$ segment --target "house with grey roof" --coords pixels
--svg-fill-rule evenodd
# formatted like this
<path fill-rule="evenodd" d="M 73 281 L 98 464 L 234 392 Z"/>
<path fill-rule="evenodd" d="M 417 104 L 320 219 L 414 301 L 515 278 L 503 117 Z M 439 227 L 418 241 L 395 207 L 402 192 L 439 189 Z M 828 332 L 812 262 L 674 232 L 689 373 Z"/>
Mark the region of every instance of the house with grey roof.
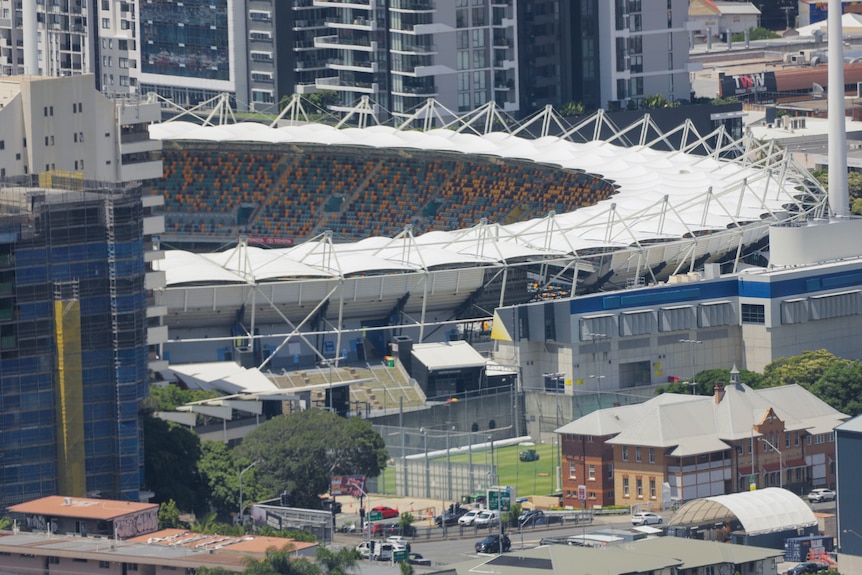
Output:
<path fill-rule="evenodd" d="M 562 480 L 564 504 L 574 507 L 590 506 L 625 505 L 646 509 L 666 507 L 673 503 L 773 486 L 803 493 L 814 487 L 835 487 L 833 428 L 848 418 L 797 384 L 754 391 L 739 380 L 739 373 L 734 366 L 729 384 L 716 386 L 714 396 L 663 394 L 641 404 L 599 410 L 558 428 L 562 449 Z"/>

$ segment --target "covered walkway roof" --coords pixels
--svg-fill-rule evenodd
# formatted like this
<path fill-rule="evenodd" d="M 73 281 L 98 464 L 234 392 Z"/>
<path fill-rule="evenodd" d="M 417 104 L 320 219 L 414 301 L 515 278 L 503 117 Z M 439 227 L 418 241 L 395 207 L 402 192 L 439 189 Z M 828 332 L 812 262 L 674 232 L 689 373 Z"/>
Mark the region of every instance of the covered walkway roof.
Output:
<path fill-rule="evenodd" d="M 683 505 L 673 516 L 669 522 L 668 526 L 689 526 L 723 522 L 736 518 L 748 535 L 757 535 L 813 526 L 817 524 L 817 520 L 809 506 L 798 496 L 790 491 L 780 488 L 766 488 L 760 490 L 717 496 L 694 500 Z"/>

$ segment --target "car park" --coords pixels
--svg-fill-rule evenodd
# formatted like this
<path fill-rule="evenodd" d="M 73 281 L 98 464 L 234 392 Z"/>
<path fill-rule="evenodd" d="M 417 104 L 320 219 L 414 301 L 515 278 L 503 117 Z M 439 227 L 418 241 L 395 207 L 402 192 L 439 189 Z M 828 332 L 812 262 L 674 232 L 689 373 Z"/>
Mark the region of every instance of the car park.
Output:
<path fill-rule="evenodd" d="M 428 558 L 424 558 L 421 554 L 417 553 L 410 553 L 408 556 L 407 562 L 412 565 L 431 566 L 431 560 Z"/>
<path fill-rule="evenodd" d="M 823 572 L 828 570 L 829 566 L 823 563 L 808 561 L 799 564 L 793 567 L 788 571 L 787 575 L 800 575 Z"/>
<path fill-rule="evenodd" d="M 378 506 L 371 509 L 372 513 L 376 512 L 380 514 L 383 519 L 390 519 L 399 517 L 399 513 L 398 510 L 389 507 L 383 506 Z"/>
<path fill-rule="evenodd" d="M 662 518 L 655 513 L 651 512 L 639 512 L 632 515 L 632 526 L 640 526 L 654 524 L 662 524 Z"/>
<path fill-rule="evenodd" d="M 494 510 L 482 510 L 476 517 L 473 524 L 478 527 L 485 527 L 495 525 L 499 523 L 500 517 L 499 512 Z"/>
<path fill-rule="evenodd" d="M 511 542 L 508 536 L 504 534 L 502 536 L 498 534 L 494 534 L 486 537 L 475 543 L 475 551 L 478 553 L 497 553 L 510 551 L 511 546 Z M 501 547 L 501 540 L 502 542 L 502 550 Z"/>
<path fill-rule="evenodd" d="M 812 490 L 807 496 L 808 502 L 817 503 L 827 501 L 834 501 L 836 498 L 836 493 L 834 490 L 823 488 L 818 488 Z"/>
<path fill-rule="evenodd" d="M 482 510 L 479 509 L 472 509 L 458 519 L 458 524 L 465 526 L 472 526 L 476 518 Z"/>

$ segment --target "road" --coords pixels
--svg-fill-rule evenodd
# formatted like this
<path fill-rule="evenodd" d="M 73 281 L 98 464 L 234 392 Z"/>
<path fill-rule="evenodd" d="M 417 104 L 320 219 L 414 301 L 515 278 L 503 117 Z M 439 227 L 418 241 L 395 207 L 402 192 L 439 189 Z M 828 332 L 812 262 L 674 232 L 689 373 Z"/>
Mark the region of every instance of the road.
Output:
<path fill-rule="evenodd" d="M 458 528 L 449 528 L 447 540 L 440 537 L 440 528 L 431 529 L 432 538 L 426 538 L 421 531 L 419 537 L 411 541 L 411 550 L 421 554 L 432 561 L 432 567 L 415 566 L 415 572 L 432 571 L 449 564 L 462 562 L 478 556 L 474 550 L 475 543 L 490 533 L 483 529 L 477 536 L 471 528 L 464 536 L 459 536 Z M 605 529 L 631 528 L 630 516 L 625 514 L 612 516 L 599 516 L 590 524 L 571 524 L 563 526 L 542 526 L 520 532 L 512 529 L 506 531 L 512 542 L 512 550 L 535 547 L 543 537 L 563 538 L 572 535 L 579 535 Z M 362 575 L 377 575 L 400 573 L 397 566 L 366 561 L 361 561 L 358 572 Z M 336 534 L 335 547 L 357 545 L 361 540 L 359 536 Z M 661 514 L 667 519 L 672 515 L 669 511 Z"/>

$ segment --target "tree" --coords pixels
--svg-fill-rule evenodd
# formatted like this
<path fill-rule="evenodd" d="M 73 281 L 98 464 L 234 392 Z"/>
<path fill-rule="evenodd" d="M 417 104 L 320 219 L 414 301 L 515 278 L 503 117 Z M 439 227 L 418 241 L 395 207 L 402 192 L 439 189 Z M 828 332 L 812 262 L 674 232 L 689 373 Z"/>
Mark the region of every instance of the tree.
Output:
<path fill-rule="evenodd" d="M 173 528 L 177 528 L 181 526 L 180 517 L 180 512 L 174 500 L 170 499 L 169 501 L 160 504 L 158 514 L 158 519 L 159 529 Z"/>
<path fill-rule="evenodd" d="M 221 517 L 225 517 L 232 513 L 238 513 L 239 499 L 239 472 L 244 468 L 235 460 L 231 451 L 224 443 L 212 441 L 201 441 L 201 456 L 199 461 L 198 468 L 203 483 L 207 486 L 210 497 L 209 504 L 216 509 Z M 243 478 L 244 500 L 253 501 L 257 499 L 258 494 L 248 472 Z M 248 466 L 248 461 L 241 462 Z"/>
<path fill-rule="evenodd" d="M 286 490 L 294 506 L 320 508 L 319 495 L 328 492 L 332 475 L 365 475 L 375 477 L 385 468 L 387 459 L 384 440 L 371 426 L 369 422 L 355 417 L 347 419 L 325 410 L 309 409 L 296 413 L 272 418 L 250 433 L 236 449 L 236 454 L 250 461 L 260 460 L 255 476 L 260 486 L 272 496 Z"/>
<path fill-rule="evenodd" d="M 259 560 L 249 557 L 244 558 L 245 570 L 244 575 L 320 575 L 321 569 L 304 558 L 296 559 L 291 559 L 293 547 L 289 544 L 280 549 L 273 547 L 267 549 L 265 557 Z"/>
<path fill-rule="evenodd" d="M 680 106 L 677 102 L 669 102 L 665 96 L 659 94 L 657 95 L 647 95 L 641 100 L 640 107 L 643 109 L 671 108 Z"/>
<path fill-rule="evenodd" d="M 848 360 L 840 360 L 833 354 L 824 349 L 819 350 L 808 350 L 799 355 L 779 359 L 765 366 L 762 383 L 762 387 L 771 387 L 792 384 L 798 384 L 808 389 L 825 374 L 827 370 L 834 362 Z"/>
<path fill-rule="evenodd" d="M 201 453 L 199 438 L 195 433 L 182 426 L 153 417 L 144 417 L 144 428 L 145 470 L 148 487 L 155 492 L 154 502 L 160 503 L 174 500 L 178 508 L 184 511 L 201 512 L 205 509 L 208 496 L 206 489 L 200 478 L 197 468 Z"/>
<path fill-rule="evenodd" d="M 565 116 L 580 116 L 584 114 L 585 110 L 584 104 L 580 102 L 570 101 L 563 106 L 559 111 L 560 115 Z"/>
<path fill-rule="evenodd" d="M 415 517 L 409 512 L 405 511 L 406 512 L 401 512 L 398 524 L 399 533 L 406 536 L 411 532 L 412 523 L 415 521 Z"/>
<path fill-rule="evenodd" d="M 331 575 L 346 575 L 351 571 L 357 567 L 358 561 L 361 557 L 358 551 L 352 547 L 344 547 L 336 551 L 332 551 L 320 545 L 316 550 L 316 554 L 317 564 L 324 574 Z"/>
<path fill-rule="evenodd" d="M 400 571 L 400 575 L 415 575 L 415 567 L 406 561 L 402 561 L 399 563 Z"/>
<path fill-rule="evenodd" d="M 220 394 L 216 391 L 192 390 L 185 390 L 176 385 L 170 384 L 166 385 L 151 385 L 149 391 L 150 394 L 147 403 L 148 407 L 154 411 L 174 411 L 178 406 L 193 402 L 216 397 Z"/>

